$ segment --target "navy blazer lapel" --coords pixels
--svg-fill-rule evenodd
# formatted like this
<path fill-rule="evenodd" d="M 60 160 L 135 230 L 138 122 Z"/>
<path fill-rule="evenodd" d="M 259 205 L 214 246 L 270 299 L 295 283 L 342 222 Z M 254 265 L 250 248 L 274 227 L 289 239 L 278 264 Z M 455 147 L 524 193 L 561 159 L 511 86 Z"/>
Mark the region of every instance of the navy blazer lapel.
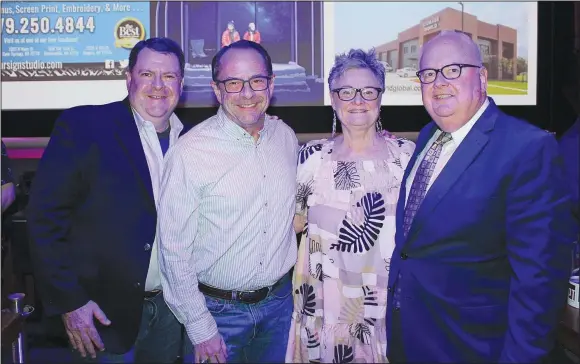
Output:
<path fill-rule="evenodd" d="M 396 214 L 396 234 L 395 239 L 397 243 L 404 241 L 403 230 L 404 213 L 406 204 L 406 191 L 407 179 L 417 160 L 419 155 L 437 129 L 435 122 L 429 122 L 420 132 L 416 142 L 416 146 L 413 154 L 406 168 L 402 179 Z"/>
<path fill-rule="evenodd" d="M 408 240 L 419 231 L 423 222 L 430 217 L 432 212 L 441 200 L 464 172 L 480 153 L 489 140 L 488 132 L 493 129 L 496 120 L 500 112 L 496 105 L 490 100 L 489 106 L 476 123 L 456 150 L 428 191 L 424 199 L 415 216 L 408 236 Z"/>
<path fill-rule="evenodd" d="M 117 125 L 116 136 L 120 146 L 127 154 L 134 170 L 140 181 L 146 195 L 150 197 L 152 202 L 154 201 L 153 191 L 151 178 L 146 158 L 132 110 L 127 98 L 116 104 L 118 108 L 114 112 L 114 117 Z M 152 205 L 155 209 L 155 204 Z"/>

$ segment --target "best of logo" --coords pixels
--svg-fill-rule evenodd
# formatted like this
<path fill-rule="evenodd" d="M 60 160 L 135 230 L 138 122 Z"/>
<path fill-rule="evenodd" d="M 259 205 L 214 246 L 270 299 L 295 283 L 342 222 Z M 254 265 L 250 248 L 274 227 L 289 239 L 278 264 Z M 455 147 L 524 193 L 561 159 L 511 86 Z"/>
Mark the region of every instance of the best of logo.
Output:
<path fill-rule="evenodd" d="M 123 18 L 116 24 L 115 29 L 115 46 L 118 48 L 132 49 L 135 45 L 137 43 L 145 38 L 145 29 L 142 23 L 138 19 L 134 18 Z"/>

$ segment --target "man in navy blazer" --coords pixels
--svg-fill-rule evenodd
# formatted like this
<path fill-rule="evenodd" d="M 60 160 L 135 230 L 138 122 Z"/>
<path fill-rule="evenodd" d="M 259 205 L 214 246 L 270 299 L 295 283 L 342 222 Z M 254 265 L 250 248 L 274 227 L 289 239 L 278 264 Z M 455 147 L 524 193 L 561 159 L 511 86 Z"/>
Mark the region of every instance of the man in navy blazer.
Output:
<path fill-rule="evenodd" d="M 152 38 L 138 43 L 131 51 L 126 75 L 128 96 L 125 100 L 104 105 L 79 106 L 64 111 L 58 119 L 35 175 L 27 211 L 31 251 L 38 288 L 46 315 L 61 316 L 75 355 L 92 362 L 125 362 L 174 363 L 181 349 L 181 326 L 165 303 L 158 270 L 156 228 L 157 220 L 156 203 L 165 154 L 183 132 L 183 125 L 174 113 L 183 87 L 184 55 L 179 45 L 168 38 Z"/>
<path fill-rule="evenodd" d="M 390 266 L 387 313 L 388 355 L 391 362 L 486 363 L 539 363 L 552 348 L 559 316 L 565 304 L 572 243 L 574 239 L 571 206 L 563 178 L 562 163 L 554 137 L 541 129 L 503 113 L 487 95 L 487 71 L 483 66 L 478 46 L 464 33 L 444 31 L 423 46 L 418 75 L 421 83 L 423 103 L 433 120 L 420 132 L 416 149 L 405 174 L 398 203 L 396 243 Z"/>

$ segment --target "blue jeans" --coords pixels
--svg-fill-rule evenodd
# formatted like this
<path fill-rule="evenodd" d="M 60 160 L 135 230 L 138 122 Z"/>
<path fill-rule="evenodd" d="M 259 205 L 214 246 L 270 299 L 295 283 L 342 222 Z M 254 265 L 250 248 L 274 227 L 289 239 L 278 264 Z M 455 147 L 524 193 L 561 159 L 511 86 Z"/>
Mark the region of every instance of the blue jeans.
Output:
<path fill-rule="evenodd" d="M 182 354 L 181 324 L 177 320 L 166 304 L 161 292 L 157 296 L 144 299 L 143 312 L 139 331 L 134 345 L 129 352 L 122 354 L 115 354 L 106 352 L 97 352 L 97 359 L 92 359 L 87 352 L 87 357 L 82 358 L 77 350 L 73 350 L 73 354 L 74 362 L 95 363 L 174 363 L 178 356 Z"/>
<path fill-rule="evenodd" d="M 218 329 L 226 344 L 228 353 L 227 363 L 284 363 L 288 340 L 293 307 L 292 284 L 291 276 L 287 275 L 278 287 L 272 290 L 264 300 L 254 304 L 247 304 L 236 301 L 214 298 L 206 295 L 206 303 L 208 309 L 216 321 Z"/>

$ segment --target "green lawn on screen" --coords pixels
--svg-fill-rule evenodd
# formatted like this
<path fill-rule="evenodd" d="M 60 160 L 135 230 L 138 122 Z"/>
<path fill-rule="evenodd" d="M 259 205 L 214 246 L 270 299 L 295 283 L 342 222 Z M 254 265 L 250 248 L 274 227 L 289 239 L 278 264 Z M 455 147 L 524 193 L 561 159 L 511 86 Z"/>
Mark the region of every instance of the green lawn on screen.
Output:
<path fill-rule="evenodd" d="M 488 80 L 488 95 L 527 95 L 528 82 L 508 81 Z M 418 84 L 421 82 L 417 79 L 419 78 L 414 78 L 410 80 Z"/>
<path fill-rule="evenodd" d="M 528 86 L 527 82 L 510 81 L 506 81 L 488 80 L 488 93 L 491 95 L 526 95 Z"/>

